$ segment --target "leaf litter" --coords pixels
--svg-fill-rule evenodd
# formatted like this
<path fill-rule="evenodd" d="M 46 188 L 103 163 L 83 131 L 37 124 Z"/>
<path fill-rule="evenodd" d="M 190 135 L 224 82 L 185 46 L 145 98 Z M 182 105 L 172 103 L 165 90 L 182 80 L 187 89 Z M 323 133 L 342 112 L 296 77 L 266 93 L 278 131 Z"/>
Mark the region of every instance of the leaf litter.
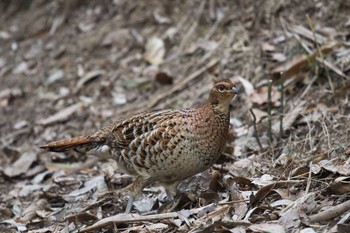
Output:
<path fill-rule="evenodd" d="M 26 6 L 8 2 L 0 3 L 1 14 L 0 103 L 0 190 L 0 232 L 9 230 L 35 232 L 60 231 L 85 232 L 92 231 L 107 232 L 112 229 L 124 232 L 219 232 L 347 232 L 349 225 L 349 120 L 349 74 L 348 11 L 350 6 L 347 2 L 299 1 L 295 2 L 279 1 L 278 5 L 270 1 L 257 4 L 247 0 L 239 4 L 233 1 L 190 1 L 182 3 L 151 1 L 147 4 L 130 1 L 76 2 L 52 0 L 52 3 L 37 4 L 30 0 Z M 75 136 L 137 112 L 158 108 L 176 108 L 197 105 L 203 102 L 213 81 L 219 78 L 233 78 L 240 86 L 240 96 L 232 103 L 231 128 L 224 154 L 211 170 L 190 178 L 179 186 L 182 196 L 175 205 L 164 203 L 164 191 L 156 186 L 146 188 L 134 207 L 141 213 L 123 214 L 132 178 L 122 174 L 99 152 L 90 152 L 93 157 L 75 153 L 53 154 L 36 150 L 37 146 L 51 140 Z M 272 93 L 269 101 L 267 82 L 272 79 Z M 270 120 L 272 136 L 268 134 Z"/>

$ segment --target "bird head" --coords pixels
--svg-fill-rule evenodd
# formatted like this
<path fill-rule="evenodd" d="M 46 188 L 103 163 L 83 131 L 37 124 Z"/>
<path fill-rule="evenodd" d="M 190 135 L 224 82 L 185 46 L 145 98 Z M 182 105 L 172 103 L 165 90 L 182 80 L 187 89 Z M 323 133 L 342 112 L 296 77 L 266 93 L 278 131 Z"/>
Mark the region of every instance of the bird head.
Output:
<path fill-rule="evenodd" d="M 211 90 L 209 98 L 207 103 L 211 105 L 216 108 L 222 112 L 227 113 L 229 112 L 229 107 L 232 99 L 238 94 L 238 90 L 234 83 L 231 80 L 227 79 L 223 79 L 225 80 L 218 81 L 216 82 Z"/>

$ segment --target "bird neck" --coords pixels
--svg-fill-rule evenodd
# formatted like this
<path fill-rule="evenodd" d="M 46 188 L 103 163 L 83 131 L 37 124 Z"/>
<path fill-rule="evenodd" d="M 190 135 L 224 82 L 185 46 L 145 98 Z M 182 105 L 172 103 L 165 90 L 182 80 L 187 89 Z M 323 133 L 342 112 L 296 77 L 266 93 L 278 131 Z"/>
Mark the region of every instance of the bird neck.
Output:
<path fill-rule="evenodd" d="M 213 112 L 215 113 L 219 113 L 227 115 L 229 115 L 230 109 L 230 100 L 224 101 L 226 100 L 222 101 L 218 102 L 219 101 L 214 101 L 214 100 L 209 98 L 205 105 L 212 109 Z"/>
<path fill-rule="evenodd" d="M 225 104 L 223 103 L 210 103 L 208 102 L 204 104 L 203 108 L 208 109 L 204 111 L 208 111 L 211 112 L 216 116 L 220 118 L 230 119 L 230 102 Z"/>

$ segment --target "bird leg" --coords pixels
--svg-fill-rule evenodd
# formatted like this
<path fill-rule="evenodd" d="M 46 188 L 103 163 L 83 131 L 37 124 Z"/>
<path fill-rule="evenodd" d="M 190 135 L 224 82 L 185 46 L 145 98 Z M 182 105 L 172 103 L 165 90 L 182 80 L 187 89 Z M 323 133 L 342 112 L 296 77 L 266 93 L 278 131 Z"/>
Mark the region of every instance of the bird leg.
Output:
<path fill-rule="evenodd" d="M 150 183 L 149 181 L 144 179 L 140 176 L 138 176 L 135 180 L 130 188 L 131 193 L 130 193 L 127 205 L 125 212 L 126 213 L 130 213 L 132 209 L 133 203 L 136 197 L 141 193 L 142 189 Z"/>
<path fill-rule="evenodd" d="M 178 191 L 177 189 L 178 185 L 182 182 L 180 181 L 176 181 L 172 183 L 161 184 L 164 186 L 166 194 L 167 194 L 167 201 L 171 201 L 173 200 L 175 196 L 177 196 Z"/>
<path fill-rule="evenodd" d="M 167 211 L 173 210 L 177 207 L 180 202 L 181 198 L 178 198 L 179 194 L 178 196 L 179 193 L 177 189 L 178 185 L 181 183 L 181 179 L 180 181 L 176 181 L 172 183 L 161 183 L 161 184 L 165 189 L 165 191 L 167 195 L 166 199 L 164 199 L 163 205 L 158 209 L 158 213 L 169 212 Z"/>

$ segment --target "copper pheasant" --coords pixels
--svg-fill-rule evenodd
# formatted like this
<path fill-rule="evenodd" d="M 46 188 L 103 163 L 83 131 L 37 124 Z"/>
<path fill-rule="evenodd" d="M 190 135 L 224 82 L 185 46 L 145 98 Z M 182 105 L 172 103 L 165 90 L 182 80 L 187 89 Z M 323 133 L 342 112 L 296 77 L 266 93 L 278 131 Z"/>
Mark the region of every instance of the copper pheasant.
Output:
<path fill-rule="evenodd" d="M 110 148 L 112 158 L 116 160 L 119 167 L 123 172 L 136 176 L 127 207 L 126 212 L 131 212 L 133 200 L 146 185 L 157 182 L 165 187 L 168 197 L 172 197 L 176 194 L 177 186 L 186 178 L 206 170 L 217 161 L 224 146 L 229 127 L 229 114 L 230 102 L 238 92 L 236 87 L 230 80 L 226 79 L 215 83 L 205 104 L 197 108 L 173 110 L 161 110 L 144 113 L 113 123 L 102 129 L 86 135 L 64 140 L 55 141 L 41 146 L 42 149 L 55 152 L 62 152 L 71 149 L 82 151 L 86 151 L 106 145 Z"/>

